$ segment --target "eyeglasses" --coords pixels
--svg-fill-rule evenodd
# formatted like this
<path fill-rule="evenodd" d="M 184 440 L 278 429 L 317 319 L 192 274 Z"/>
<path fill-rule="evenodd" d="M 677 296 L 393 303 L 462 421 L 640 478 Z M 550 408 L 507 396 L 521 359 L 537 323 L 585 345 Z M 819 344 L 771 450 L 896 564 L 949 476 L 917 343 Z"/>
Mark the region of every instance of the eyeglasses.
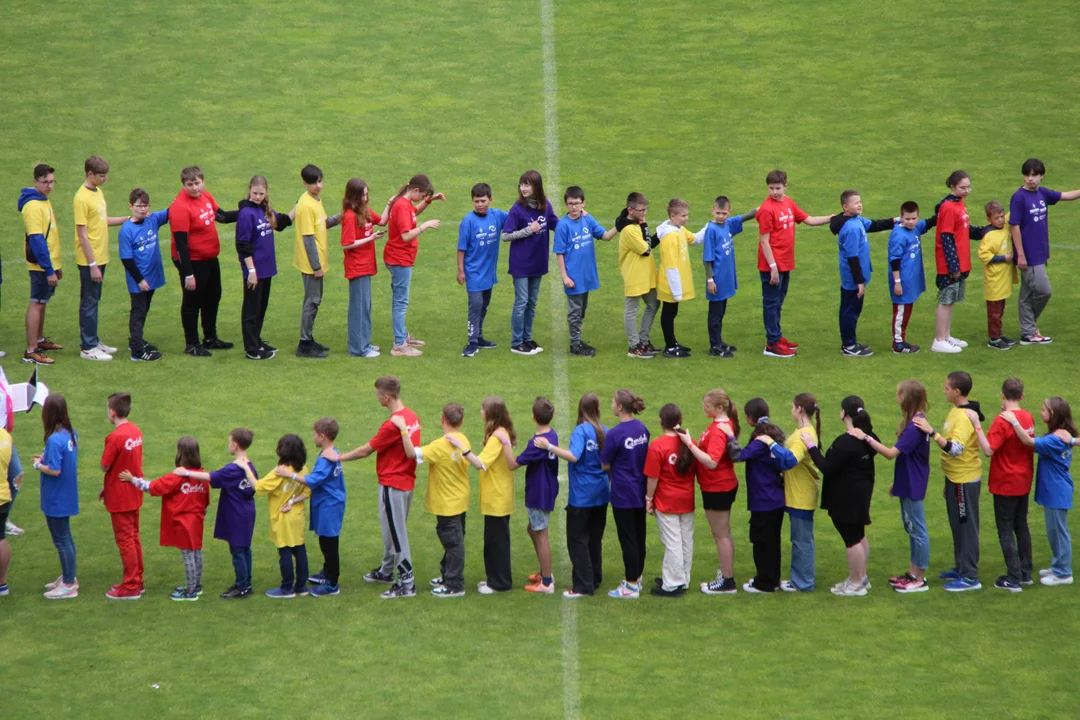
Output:
<path fill-rule="evenodd" d="M 581 207 L 584 203 L 580 201 L 567 201 L 566 204 L 567 207 Z"/>
<path fill-rule="evenodd" d="M 55 185 L 55 180 L 36 180 L 35 183 L 38 184 L 46 186 L 50 186 Z"/>
<path fill-rule="evenodd" d="M 628 208 L 636 212 L 647 212 L 648 208 L 648 206 L 643 206 L 645 207 L 638 207 Z"/>

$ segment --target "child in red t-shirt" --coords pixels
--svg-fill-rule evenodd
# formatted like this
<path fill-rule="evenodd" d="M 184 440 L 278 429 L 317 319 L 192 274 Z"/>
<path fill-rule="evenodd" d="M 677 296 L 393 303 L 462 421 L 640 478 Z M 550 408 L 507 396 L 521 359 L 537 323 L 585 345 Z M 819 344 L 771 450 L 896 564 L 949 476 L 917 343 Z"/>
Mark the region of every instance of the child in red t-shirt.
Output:
<path fill-rule="evenodd" d="M 946 185 L 951 192 L 937 206 L 936 242 L 935 248 L 938 295 L 938 304 L 935 315 L 935 337 L 931 347 L 931 352 L 960 353 L 969 343 L 951 336 L 951 322 L 953 314 L 953 305 L 965 300 L 966 280 L 971 270 L 970 240 L 980 240 L 986 232 L 986 227 L 971 227 L 964 199 L 971 191 L 971 178 L 965 171 L 956 170 L 947 178 Z"/>
<path fill-rule="evenodd" d="M 348 353 L 352 356 L 368 358 L 379 357 L 379 347 L 371 345 L 371 277 L 378 273 L 374 241 L 385 235 L 385 231 L 373 231 L 373 226 L 385 226 L 389 219 L 391 206 L 389 202 L 381 215 L 374 213 L 369 206 L 369 190 L 367 184 L 359 178 L 352 178 L 346 185 L 342 208 L 341 243 L 343 248 L 345 275 L 349 282 L 348 327 Z"/>
<path fill-rule="evenodd" d="M 993 419 L 989 433 L 984 435 L 980 424 L 976 424 L 977 437 L 983 453 L 990 457 L 990 464 L 988 488 L 993 497 L 996 523 L 1000 542 L 1005 560 L 1007 574 L 996 579 L 994 587 L 1012 592 L 1021 592 L 1023 584 L 1031 584 L 1033 568 L 1032 546 L 1027 517 L 1034 472 L 1034 450 L 1020 440 L 1010 422 L 1000 415 Z M 1024 384 L 1020 378 L 1009 378 L 1004 381 L 1001 392 L 1002 402 L 1001 409 L 1012 413 L 1023 431 L 1034 439 L 1034 421 L 1032 415 L 1019 406 L 1024 396 Z"/>
<path fill-rule="evenodd" d="M 416 259 L 419 236 L 428 229 L 437 229 L 441 223 L 438 219 L 428 220 L 417 227 L 416 216 L 423 212 L 433 200 L 445 200 L 443 193 L 434 193 L 432 182 L 426 175 L 417 174 L 391 198 L 388 228 L 388 239 L 384 248 L 383 259 L 391 275 L 392 303 L 392 317 L 394 340 L 391 356 L 421 356 L 424 342 L 412 336 L 406 328 L 406 313 L 409 301 L 412 271 Z"/>
<path fill-rule="evenodd" d="M 682 597 L 688 587 L 693 554 L 694 500 L 694 455 L 679 436 L 688 432 L 681 427 L 682 415 L 679 406 L 669 403 L 660 408 L 659 417 L 663 434 L 650 444 L 643 472 L 647 478 L 646 511 L 655 516 L 661 540 L 665 547 L 661 583 L 651 590 L 651 594 L 661 597 Z"/>
<path fill-rule="evenodd" d="M 154 481 L 148 481 L 127 471 L 119 474 L 119 479 L 155 496 L 162 497 L 160 532 L 160 546 L 180 548 L 185 570 L 185 585 L 176 588 L 170 595 L 170 599 L 177 601 L 196 601 L 202 592 L 201 583 L 203 565 L 202 549 L 205 514 L 209 503 L 210 482 L 183 477 L 172 472 Z M 184 436 L 178 439 L 175 465 L 194 472 L 203 472 L 199 444 L 194 437 Z"/>
<path fill-rule="evenodd" d="M 110 423 L 116 427 L 106 438 L 100 466 L 105 473 L 103 488 L 99 496 L 110 514 L 116 544 L 119 550 L 123 567 L 123 580 L 105 593 L 107 598 L 117 600 L 138 600 L 144 591 L 143 571 L 143 556 L 139 531 L 139 514 L 143 499 L 140 490 L 120 481 L 121 472 L 142 476 L 143 437 L 137 426 L 128 420 L 131 406 L 131 396 L 127 393 L 114 393 L 108 398 L 107 413 Z"/>
<path fill-rule="evenodd" d="M 772 170 L 766 178 L 769 195 L 760 205 L 756 218 L 759 224 L 758 268 L 762 284 L 762 302 L 766 341 L 765 356 L 787 358 L 796 355 L 798 344 L 788 340 L 782 335 L 781 322 L 782 307 L 787 295 L 791 272 L 795 266 L 795 225 L 802 223 L 813 227 L 830 223 L 831 216 L 810 216 L 786 196 L 787 174 L 781 170 Z"/>

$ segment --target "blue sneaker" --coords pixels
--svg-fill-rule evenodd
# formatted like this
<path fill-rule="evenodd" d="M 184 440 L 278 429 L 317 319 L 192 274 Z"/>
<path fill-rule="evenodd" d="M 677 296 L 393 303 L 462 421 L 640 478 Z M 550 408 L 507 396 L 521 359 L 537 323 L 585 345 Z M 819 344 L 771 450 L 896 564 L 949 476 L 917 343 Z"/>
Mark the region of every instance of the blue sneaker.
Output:
<path fill-rule="evenodd" d="M 189 602 L 197 601 L 199 597 L 199 594 L 195 592 L 190 592 L 184 587 L 178 587 L 169 596 L 172 601 Z"/>
<path fill-rule="evenodd" d="M 306 585 L 300 587 L 294 588 L 293 593 L 296 597 L 300 597 L 307 596 L 310 594 L 308 589 Z"/>
<path fill-rule="evenodd" d="M 295 593 L 291 590 L 285 590 L 280 587 L 275 587 L 265 592 L 265 595 L 270 598 L 279 599 L 288 599 L 295 598 Z"/>
<path fill-rule="evenodd" d="M 946 591 L 955 592 L 960 592 L 972 590 L 980 590 L 982 587 L 977 579 L 970 579 L 962 577 L 949 581 L 943 586 Z"/>
<path fill-rule="evenodd" d="M 461 355 L 464 357 L 471 357 L 477 354 L 479 349 L 478 344 L 470 343 L 463 348 Z"/>
<path fill-rule="evenodd" d="M 488 340 L 480 336 L 476 344 L 479 349 L 490 349 L 497 348 L 497 343 Z"/>
<path fill-rule="evenodd" d="M 307 579 L 309 583 L 319 585 L 326 584 L 327 580 L 324 574 L 320 572 L 314 575 L 310 575 Z"/>
<path fill-rule="evenodd" d="M 960 579 L 960 575 L 955 567 L 945 571 L 942 571 L 939 575 L 939 579 L 946 580 L 955 580 Z"/>
<path fill-rule="evenodd" d="M 0 596 L 5 596 L 9 595 L 9 584 L 4 584 L 0 586 Z"/>
<path fill-rule="evenodd" d="M 315 597 L 330 596 L 335 596 L 339 594 L 339 585 L 331 585 L 327 583 L 323 583 L 315 586 L 310 589 L 310 594 Z"/>

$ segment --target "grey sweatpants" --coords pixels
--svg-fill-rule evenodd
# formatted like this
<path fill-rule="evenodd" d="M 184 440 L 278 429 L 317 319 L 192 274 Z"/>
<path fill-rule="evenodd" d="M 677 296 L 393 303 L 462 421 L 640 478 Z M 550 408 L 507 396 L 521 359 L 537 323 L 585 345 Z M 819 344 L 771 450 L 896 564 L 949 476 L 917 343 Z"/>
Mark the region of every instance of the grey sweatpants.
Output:
<path fill-rule="evenodd" d="M 659 302 L 654 288 L 644 295 L 625 298 L 624 329 L 628 339 L 628 344 L 631 349 L 640 344 L 651 344 L 650 333 L 652 325 L 659 308 Z M 641 318 L 640 330 L 637 323 L 639 304 L 642 300 L 646 306 Z"/>
<path fill-rule="evenodd" d="M 392 576 L 396 567 L 398 574 L 398 583 L 404 586 L 412 586 L 414 581 L 408 537 L 406 527 L 413 491 L 403 491 L 380 484 L 379 489 L 379 518 L 384 548 L 381 570 L 382 574 Z"/>
<path fill-rule="evenodd" d="M 567 295 L 569 338 L 571 348 L 581 343 L 581 330 L 587 309 L 589 296 L 588 292 L 572 295 Z"/>
<path fill-rule="evenodd" d="M 979 501 L 981 489 L 981 479 L 965 483 L 954 483 L 946 478 L 944 496 L 954 544 L 954 562 L 959 575 L 970 580 L 978 580 L 979 544 Z"/>
<path fill-rule="evenodd" d="M 321 303 L 323 287 L 323 278 L 317 278 L 312 274 L 302 273 L 304 293 L 300 329 L 300 342 L 308 342 L 312 340 L 313 327 L 318 310 Z"/>
<path fill-rule="evenodd" d="M 1036 334 L 1038 319 L 1048 303 L 1052 291 L 1045 265 L 1028 266 L 1021 271 L 1018 305 L 1019 321 L 1022 336 L 1029 337 Z"/>

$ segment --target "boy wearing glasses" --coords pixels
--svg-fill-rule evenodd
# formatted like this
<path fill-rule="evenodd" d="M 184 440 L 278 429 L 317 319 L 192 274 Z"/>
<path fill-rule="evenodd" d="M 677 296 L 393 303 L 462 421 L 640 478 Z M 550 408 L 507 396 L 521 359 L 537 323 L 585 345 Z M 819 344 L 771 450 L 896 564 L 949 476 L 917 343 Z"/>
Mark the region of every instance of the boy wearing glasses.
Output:
<path fill-rule="evenodd" d="M 585 194 L 579 186 L 570 186 L 563 196 L 568 213 L 560 219 L 555 230 L 554 249 L 568 302 L 568 319 L 571 355 L 591 357 L 596 354 L 596 349 L 581 339 L 581 330 L 588 303 L 588 293 L 600 288 L 594 240 L 610 240 L 618 231 L 614 228 L 607 230 L 589 215 L 584 213 Z"/>
<path fill-rule="evenodd" d="M 657 268 L 650 251 L 659 243 L 655 236 L 650 236 L 646 218 L 649 200 L 641 193 L 632 191 L 627 198 L 626 207 L 616 220 L 615 227 L 619 234 L 619 268 L 624 281 L 625 308 L 624 315 L 624 327 L 628 340 L 627 356 L 633 359 L 650 359 L 656 355 L 657 349 L 651 345 L 649 334 L 660 304 L 656 296 Z M 644 302 L 645 310 L 638 325 L 639 302 Z"/>
<path fill-rule="evenodd" d="M 162 255 L 160 250 L 158 229 L 169 222 L 169 209 L 151 213 L 148 192 L 141 188 L 135 188 L 129 195 L 131 218 L 124 223 L 119 232 L 119 256 L 125 269 L 126 280 L 131 302 L 129 321 L 129 342 L 132 361 L 158 361 L 163 356 L 158 349 L 144 339 L 143 330 L 154 292 L 165 284 Z"/>

